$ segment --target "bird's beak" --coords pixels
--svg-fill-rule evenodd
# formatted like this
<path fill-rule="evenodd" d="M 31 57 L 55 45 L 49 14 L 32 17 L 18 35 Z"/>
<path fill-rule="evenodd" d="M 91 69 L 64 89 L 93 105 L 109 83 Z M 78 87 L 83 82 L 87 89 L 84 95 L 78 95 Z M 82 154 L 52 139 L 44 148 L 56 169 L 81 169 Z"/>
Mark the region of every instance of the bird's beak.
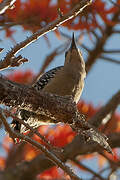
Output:
<path fill-rule="evenodd" d="M 73 49 L 77 49 L 77 47 L 75 41 L 75 37 L 73 32 L 72 40 L 70 48 L 71 52 L 72 50 Z"/>

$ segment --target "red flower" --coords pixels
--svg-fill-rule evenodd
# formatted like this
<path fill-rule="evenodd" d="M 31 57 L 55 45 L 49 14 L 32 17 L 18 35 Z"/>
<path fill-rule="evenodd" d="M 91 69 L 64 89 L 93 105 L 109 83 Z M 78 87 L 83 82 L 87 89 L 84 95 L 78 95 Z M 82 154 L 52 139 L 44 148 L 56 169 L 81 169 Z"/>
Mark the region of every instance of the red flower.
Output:
<path fill-rule="evenodd" d="M 58 16 L 57 9 L 60 8 L 60 9 L 63 13 L 64 14 L 70 11 L 76 4 L 80 2 L 80 0 L 69 0 L 71 1 L 64 0 L 60 0 L 56 1 L 56 4 L 52 4 L 50 0 L 43 0 L 45 1 L 39 0 L 28 0 L 24 2 L 20 1 L 22 0 L 17 0 L 15 6 L 16 7 L 12 10 L 7 10 L 7 13 L 5 17 L 6 21 L 10 22 L 14 22 L 20 24 L 26 30 L 36 31 L 42 27 L 56 19 Z M 110 25 L 114 25 L 116 23 L 111 21 L 111 15 L 110 17 L 107 15 L 114 13 L 118 10 L 117 6 L 108 7 L 107 5 L 107 1 L 99 0 L 94 0 L 92 4 L 84 9 L 84 10 L 80 15 L 73 19 L 64 23 L 64 26 L 68 27 L 70 29 L 77 30 L 81 29 L 82 30 L 88 30 L 88 31 L 93 28 L 100 27 L 101 27 L 101 23 L 98 19 L 98 15 L 100 17 L 103 22 Z"/>
<path fill-rule="evenodd" d="M 33 74 L 32 71 L 29 70 L 24 72 L 19 71 L 15 72 L 12 74 L 10 74 L 7 76 L 9 80 L 10 80 L 23 84 L 27 84 L 31 83 L 33 78 Z"/>

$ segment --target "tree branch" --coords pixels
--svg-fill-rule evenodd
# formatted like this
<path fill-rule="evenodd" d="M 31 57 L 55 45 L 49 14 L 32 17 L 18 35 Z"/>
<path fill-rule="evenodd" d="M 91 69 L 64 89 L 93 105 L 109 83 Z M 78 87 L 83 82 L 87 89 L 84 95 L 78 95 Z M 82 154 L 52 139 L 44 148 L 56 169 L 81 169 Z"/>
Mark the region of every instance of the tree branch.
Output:
<path fill-rule="evenodd" d="M 119 9 L 120 7 L 120 5 L 117 3 L 111 0 L 109 0 L 113 5 L 118 7 Z"/>
<path fill-rule="evenodd" d="M 65 22 L 77 16 L 81 13 L 84 8 L 92 3 L 92 0 L 81 0 L 71 11 L 64 15 L 60 17 L 51 23 L 47 25 L 43 28 L 33 34 L 25 40 L 18 44 L 8 52 L 6 56 L 3 60 L 4 61 L 9 61 L 9 59 L 10 59 L 21 50 L 25 47 L 29 45 L 43 35 L 45 35 L 47 33 L 56 29 Z"/>
<path fill-rule="evenodd" d="M 14 174 L 15 176 L 16 177 L 21 174 L 21 178 L 23 175 L 25 180 L 26 179 L 29 178 L 27 179 L 31 180 L 35 178 L 37 174 L 41 173 L 47 169 L 48 169 L 54 166 L 54 163 L 49 160 L 44 154 L 41 154 L 39 155 L 29 162 L 22 162 L 11 168 L 12 167 L 10 167 L 4 171 L 3 177 L 7 176 L 9 174 Z M 97 152 L 101 152 L 101 150 L 99 146 L 93 143 L 88 143 L 88 144 L 83 141 L 83 139 L 81 139 L 81 136 L 76 136 L 72 142 L 72 143 L 69 144 L 65 146 L 62 153 L 57 152 L 57 157 L 59 157 L 63 163 L 70 159 L 71 160 L 72 160 L 78 155 L 84 155 L 89 153 L 93 153 L 97 151 Z M 120 133 L 116 133 L 109 135 L 109 139 L 110 143 L 112 146 L 112 148 L 119 147 L 120 147 L 120 140 L 119 142 L 120 137 Z M 9 180 L 3 178 L 5 180 Z M 19 179 L 15 179 L 15 180 L 19 180 Z M 42 166 L 39 165 L 42 164 Z M 10 180 L 12 179 L 8 179 Z"/>
<path fill-rule="evenodd" d="M 3 14 L 7 9 L 12 7 L 16 0 L 3 0 L 0 4 L 0 14 Z"/>
<path fill-rule="evenodd" d="M 41 74 L 44 73 L 45 70 L 48 66 L 54 59 L 55 57 L 61 54 L 68 48 L 69 44 L 67 41 L 66 43 L 59 46 L 53 50 L 53 52 L 48 55 L 47 55 L 41 68 L 40 69 L 39 73 L 37 75 L 32 83 L 33 85 L 35 83 L 38 78 L 38 76 L 39 78 Z"/>
<path fill-rule="evenodd" d="M 94 176 L 99 178 L 99 180 L 106 180 L 104 178 L 97 173 L 95 172 L 91 169 L 82 163 L 78 160 L 77 159 L 73 159 L 73 161 L 76 165 L 80 166 L 87 171 L 94 175 Z"/>
<path fill-rule="evenodd" d="M 97 40 L 96 39 L 96 44 L 93 50 L 90 52 L 86 62 L 86 72 L 88 73 L 91 69 L 93 65 L 101 55 L 102 54 L 104 50 L 104 46 L 107 41 L 109 38 L 113 33 L 114 26 L 113 26 L 106 24 L 106 26 L 103 32 L 103 34 L 101 38 L 99 36 Z M 112 19 L 110 20 L 113 22 L 117 21 L 119 16 L 119 8 L 118 11 L 114 14 Z"/>
<path fill-rule="evenodd" d="M 111 50 L 104 50 L 103 53 L 120 53 L 120 49 L 113 49 Z"/>
<path fill-rule="evenodd" d="M 6 129 L 9 133 L 12 138 L 16 138 L 16 137 L 26 141 L 27 142 L 31 144 L 39 149 L 43 152 L 44 152 L 47 157 L 51 159 L 54 163 L 55 164 L 56 164 L 60 167 L 74 180 L 81 180 L 80 178 L 71 171 L 69 167 L 68 167 L 59 160 L 61 159 L 58 159 L 55 155 L 42 145 L 28 136 L 23 135 L 19 133 L 17 133 L 10 128 L 8 123 L 7 122 L 2 110 L 1 108 L 0 111 L 0 117 Z M 10 173 L 12 174 L 10 175 L 11 179 L 14 179 L 15 174 Z M 18 178 L 16 179 L 21 179 L 21 173 L 19 177 L 18 174 L 17 175 Z M 23 175 L 22 179 L 25 179 Z M 5 177 L 5 180 L 7 180 L 7 177 Z"/>
<path fill-rule="evenodd" d="M 19 123 L 24 125 L 26 129 L 27 128 L 29 132 L 30 130 L 29 137 L 30 137 L 34 134 L 36 134 L 40 139 L 41 137 L 41 139 L 47 146 L 48 147 L 51 149 L 54 149 L 52 148 L 57 149 L 55 147 L 51 145 L 49 141 L 42 135 L 39 133 L 37 128 L 35 128 L 31 127 L 28 123 L 25 122 L 21 119 L 17 117 L 11 113 L 7 110 L 4 110 L 5 115 L 7 115 L 7 117 L 12 117 L 13 119 L 18 121 Z"/>
<path fill-rule="evenodd" d="M 76 41 L 78 45 L 79 45 L 89 53 L 90 51 L 90 50 L 86 45 L 82 44 L 79 43 L 79 37 L 80 36 L 76 37 Z M 60 32 L 61 35 L 71 41 L 71 36 L 70 36 L 67 34 L 63 32 Z"/>
<path fill-rule="evenodd" d="M 117 107 L 120 103 L 120 90 L 115 94 L 114 94 L 112 98 L 108 101 L 108 103 L 99 110 L 90 120 L 88 120 L 89 123 L 96 127 L 100 127 L 99 126 L 104 118 L 109 114 L 112 112 L 114 112 Z"/>
<path fill-rule="evenodd" d="M 114 58 L 106 57 L 101 55 L 100 57 L 101 59 L 102 60 L 110 62 L 117 64 L 119 64 L 120 66 L 120 61 L 118 60 L 112 59 Z"/>
<path fill-rule="evenodd" d="M 5 59 L 0 61 L 0 70 L 1 70 L 5 69 L 9 67 L 13 67 L 20 66 L 22 64 L 29 61 L 27 60 L 29 59 L 24 58 L 20 55 L 17 57 L 13 57 L 9 59 Z"/>
<path fill-rule="evenodd" d="M 0 103 L 3 104 L 17 108 L 19 108 L 34 112 L 38 115 L 44 116 L 47 119 L 53 123 L 63 122 L 66 123 L 70 124 L 73 130 L 77 131 L 76 132 L 81 134 L 85 138 L 85 142 L 91 140 L 98 143 L 98 144 L 109 152 L 112 152 L 111 148 L 107 142 L 107 138 L 102 134 L 85 121 L 84 117 L 80 115 L 77 109 L 76 105 L 73 101 L 69 96 L 65 97 L 55 95 L 46 93 L 44 92 L 37 92 L 34 88 L 12 82 L 2 77 L 0 77 Z M 39 121 L 39 118 L 37 122 L 36 120 L 28 123 L 33 126 L 37 124 L 38 127 L 41 123 L 40 119 Z"/>

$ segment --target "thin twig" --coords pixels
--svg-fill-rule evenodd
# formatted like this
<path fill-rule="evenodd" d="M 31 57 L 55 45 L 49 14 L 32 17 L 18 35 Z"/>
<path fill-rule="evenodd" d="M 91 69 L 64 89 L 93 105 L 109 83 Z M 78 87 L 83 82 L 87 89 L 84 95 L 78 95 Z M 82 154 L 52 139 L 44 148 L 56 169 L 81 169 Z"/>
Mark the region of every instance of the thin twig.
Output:
<path fill-rule="evenodd" d="M 105 168 L 99 171 L 99 174 L 105 173 L 104 172 L 109 170 L 111 168 L 109 167 L 105 167 Z M 92 180 L 95 180 L 96 178 L 95 174 L 92 178 Z"/>
<path fill-rule="evenodd" d="M 120 30 L 113 30 L 112 33 L 120 34 Z"/>
<path fill-rule="evenodd" d="M 23 135 L 19 133 L 17 133 L 11 129 L 8 123 L 7 123 L 5 115 L 4 116 L 3 111 L 0 107 L 0 117 L 7 131 L 13 139 L 16 138 L 16 137 L 26 141 L 39 149 L 43 152 L 44 152 L 47 157 L 49 158 L 56 164 L 61 168 L 74 180 L 81 180 L 78 176 L 74 174 L 68 166 L 67 166 L 59 159 L 52 153 L 46 148 L 42 145 L 36 141 L 32 139 L 28 136 Z"/>
<path fill-rule="evenodd" d="M 65 162 L 70 159 L 71 161 L 79 155 L 84 155 L 90 153 L 97 152 L 101 152 L 100 147 L 95 145 L 94 143 L 84 143 L 83 138 L 82 140 L 81 136 L 76 136 L 71 143 L 67 144 L 64 148 L 62 153 L 60 153 L 60 155 L 62 162 Z M 33 175 L 35 178 L 35 175 L 41 173 L 46 170 L 54 166 L 54 165 L 49 159 L 44 156 L 44 154 L 41 154 L 39 155 L 29 162 L 28 168 L 27 168 L 25 173 L 27 178 L 30 174 L 30 169 L 31 167 L 34 173 Z M 111 141 L 111 145 L 112 143 L 113 147 L 120 147 L 120 140 L 119 142 L 120 137 L 120 133 L 114 133 L 116 134 L 114 138 L 112 133 L 110 139 Z M 20 170 L 21 166 L 22 166 L 23 168 L 26 163 L 24 161 L 23 164 L 19 163 L 18 169 L 19 168 Z M 13 168 L 12 170 L 9 172 L 13 172 Z M 42 166 L 39 165 L 43 164 L 42 165 Z M 57 155 L 59 154 L 58 152 Z"/>
<path fill-rule="evenodd" d="M 99 152 L 100 155 L 104 157 L 104 158 L 108 160 L 108 161 L 111 165 L 113 167 L 116 169 L 119 168 L 120 164 L 120 161 L 116 162 L 115 160 L 115 162 L 111 159 L 104 153 L 103 152 Z"/>
<path fill-rule="evenodd" d="M 7 9 L 12 7 L 16 0 L 3 0 L 0 4 L 0 14 L 3 14 Z"/>
<path fill-rule="evenodd" d="M 92 33 L 97 40 L 99 40 L 99 36 L 97 34 L 94 30 L 91 30 L 90 33 Z"/>
<path fill-rule="evenodd" d="M 120 49 L 115 49 L 113 50 L 104 50 L 103 53 L 120 53 Z"/>
<path fill-rule="evenodd" d="M 111 0 L 109 0 L 113 5 L 118 7 L 119 8 L 120 8 L 120 4 L 117 3 Z"/>
<path fill-rule="evenodd" d="M 46 143 L 47 146 L 51 149 L 59 150 L 58 149 L 58 148 L 55 147 L 50 144 L 50 140 L 49 142 L 44 136 L 39 133 L 37 128 L 32 128 L 34 127 L 28 126 L 30 125 L 26 123 L 26 122 L 19 118 L 15 116 L 7 110 L 4 110 L 5 114 L 9 115 L 10 116 L 14 119 L 18 121 L 19 123 L 24 125 L 28 130 L 31 130 L 29 131 L 33 134 L 35 134 L 42 139 L 42 141 Z M 60 150 L 62 151 L 62 149 L 59 149 Z"/>
<path fill-rule="evenodd" d="M 44 63 L 40 69 L 40 70 L 37 75 L 34 79 L 32 83 L 33 85 L 37 80 L 42 74 L 42 72 L 43 74 L 45 70 L 48 66 L 54 59 L 54 58 L 64 52 L 68 46 L 68 42 L 64 44 L 63 44 L 56 48 L 53 52 L 46 56 L 45 61 L 44 59 Z"/>
<path fill-rule="evenodd" d="M 0 70 L 3 70 L 9 67 L 15 67 L 19 66 L 24 63 L 29 61 L 28 60 L 27 58 L 23 58 L 20 54 L 18 57 L 13 57 L 10 59 L 1 60 L 0 63 Z"/>
<path fill-rule="evenodd" d="M 80 46 L 89 53 L 90 53 L 91 50 L 84 44 L 81 44 Z"/>
<path fill-rule="evenodd" d="M 82 44 L 79 43 L 79 39 L 80 38 L 76 37 L 76 43 L 79 45 L 88 52 L 90 52 L 90 50 L 86 45 Z M 61 36 L 63 36 L 69 40 L 71 40 L 71 36 L 70 36 L 67 34 L 63 32 L 61 32 L 59 33 L 63 35 Z"/>
<path fill-rule="evenodd" d="M 101 39 L 100 37 L 97 41 L 96 39 L 96 44 L 94 48 L 88 55 L 88 57 L 86 63 L 86 72 L 88 73 L 91 69 L 95 63 L 99 58 L 103 52 L 104 48 L 103 48 L 105 44 L 109 37 L 113 34 L 114 28 L 114 26 L 117 24 L 115 23 L 115 25 L 113 26 L 109 25 L 110 24 L 105 24 L 105 28 L 101 37 Z M 118 19 L 119 17 L 119 11 L 115 12 L 117 13 L 114 13 L 112 18 L 111 19 L 112 22 L 116 22 Z"/>
<path fill-rule="evenodd" d="M 8 61 L 10 59 L 21 50 L 25 47 L 29 45 L 33 42 L 37 40 L 40 37 L 46 34 L 51 31 L 55 30 L 56 29 L 65 22 L 77 16 L 81 13 L 84 8 L 92 3 L 92 0 L 83 0 L 78 4 L 70 11 L 65 15 L 61 17 L 60 17 L 51 23 L 47 25 L 43 28 L 39 30 L 35 33 L 29 37 L 25 40 L 18 44 L 8 52 L 6 56 L 3 60 L 4 61 Z"/>
<path fill-rule="evenodd" d="M 58 16 L 61 17 L 63 16 L 63 13 L 59 7 L 58 9 Z"/>
<path fill-rule="evenodd" d="M 86 166 L 82 163 L 76 159 L 74 159 L 73 162 L 74 162 L 79 166 L 83 167 L 84 169 L 92 174 L 96 177 L 97 177 L 101 180 L 106 180 L 98 174 L 88 167 Z"/>
<path fill-rule="evenodd" d="M 102 60 L 110 62 L 117 64 L 119 64 L 120 66 L 120 61 L 118 60 L 112 59 L 114 58 L 106 57 L 101 55 L 100 58 Z"/>
<path fill-rule="evenodd" d="M 55 49 L 53 52 L 48 55 L 47 56 L 45 60 L 44 59 L 44 63 L 42 67 L 41 66 L 40 74 L 41 74 L 45 71 L 46 67 L 50 64 L 48 63 L 51 63 L 54 58 L 59 55 L 65 51 L 69 44 L 68 42 L 64 44 L 63 44 L 56 48 Z"/>

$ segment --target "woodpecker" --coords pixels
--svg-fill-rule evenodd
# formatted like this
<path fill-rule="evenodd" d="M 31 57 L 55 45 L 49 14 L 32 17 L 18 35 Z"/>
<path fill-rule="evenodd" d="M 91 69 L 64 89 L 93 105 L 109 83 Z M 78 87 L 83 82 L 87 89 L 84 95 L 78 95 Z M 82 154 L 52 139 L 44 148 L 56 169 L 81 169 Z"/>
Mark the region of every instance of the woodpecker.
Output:
<path fill-rule="evenodd" d="M 75 42 L 74 33 L 73 36 L 71 46 L 69 50 L 65 53 L 65 61 L 64 65 L 60 70 L 60 68 L 55 71 L 55 68 L 54 70 L 55 74 L 53 78 L 51 78 L 47 84 L 41 90 L 49 93 L 56 94 L 62 96 L 71 95 L 76 103 L 79 101 L 84 85 L 84 79 L 86 75 L 85 68 L 85 63 L 83 59 L 82 55 L 80 51 L 77 47 Z M 32 86 L 35 87 L 37 89 L 39 89 L 39 85 L 41 82 L 41 78 Z M 48 76 L 44 76 L 46 77 Z M 46 82 L 46 78 L 45 79 Z"/>
<path fill-rule="evenodd" d="M 80 51 L 77 47 L 75 41 L 74 32 L 73 35 L 71 45 L 67 52 L 65 54 L 65 59 L 64 66 L 57 67 L 49 71 L 44 74 L 39 78 L 37 80 L 32 86 L 38 91 L 41 91 L 50 93 L 62 96 L 70 95 L 73 99 L 76 104 L 77 104 L 80 98 L 81 94 L 83 90 L 84 84 L 84 80 L 86 76 L 85 65 L 85 64 L 84 60 Z M 22 110 L 21 109 L 20 114 L 21 118 L 26 121 L 29 117 L 30 115 L 28 111 Z M 15 120 L 11 123 L 14 124 L 14 130 L 16 130 L 20 131 L 21 125 Z"/>

